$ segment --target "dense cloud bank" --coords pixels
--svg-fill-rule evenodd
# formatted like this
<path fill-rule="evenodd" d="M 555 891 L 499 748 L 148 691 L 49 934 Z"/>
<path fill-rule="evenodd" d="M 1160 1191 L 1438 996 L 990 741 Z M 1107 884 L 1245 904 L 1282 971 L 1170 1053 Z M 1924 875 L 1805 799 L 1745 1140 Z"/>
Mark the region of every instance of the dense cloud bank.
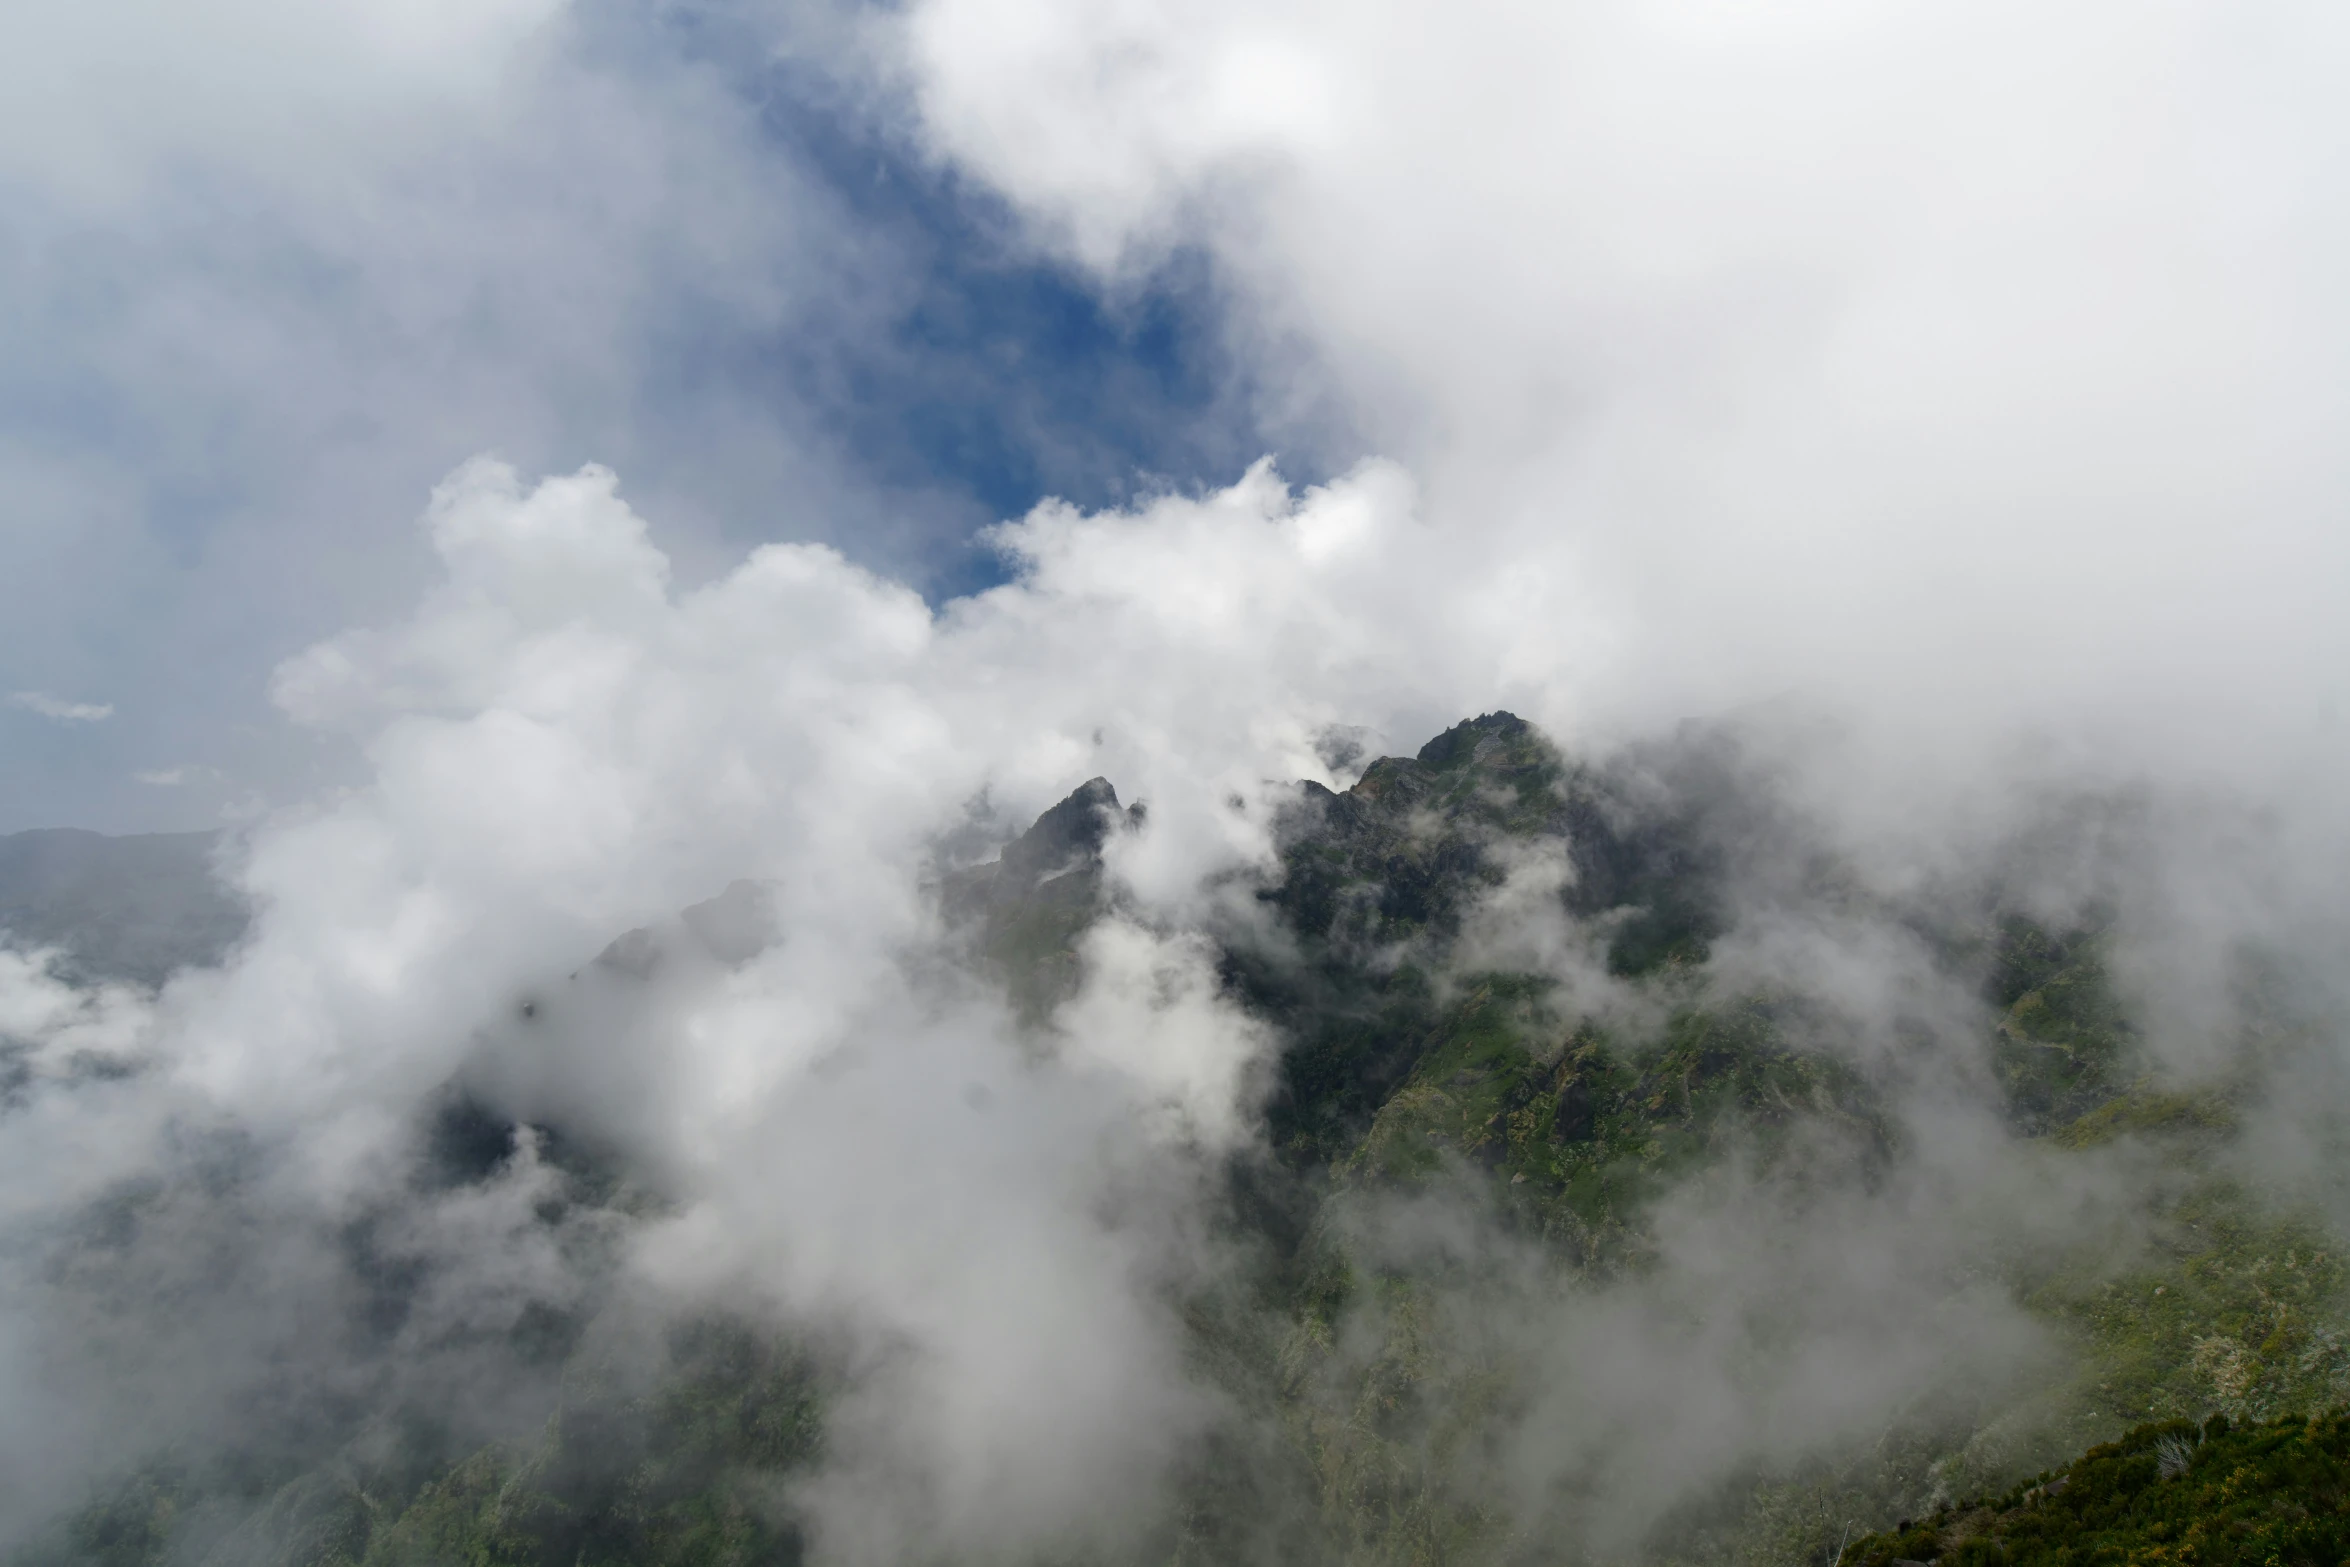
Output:
<path fill-rule="evenodd" d="M 260 817 L 222 850 L 253 923 L 229 958 L 151 989 L 79 985 L 68 954 L 0 953 L 0 1518 L 14 1534 L 146 1454 L 450 1451 L 531 1431 L 579 1373 L 651 1379 L 664 1324 L 716 1310 L 795 1336 L 825 1367 L 825 1445 L 779 1496 L 825 1561 L 1141 1551 L 1186 1487 L 1233 1461 L 1278 1493 L 1276 1451 L 1362 1454 L 1354 1485 L 1406 1448 L 1505 1540 L 1624 1552 L 1731 1482 L 1775 1481 L 1907 1433 L 1956 1431 L 1982 1474 L 2041 1456 L 2026 1409 L 2078 1349 L 2025 1288 L 2093 1254 L 2118 1275 L 2163 1234 L 2164 1163 L 2131 1139 L 2059 1152 L 2001 1104 L 1980 929 L 2010 915 L 2096 936 L 2149 1075 L 2246 1106 L 2228 1176 L 2339 1215 L 2342 641 L 2340 256 L 2338 23 L 2296 7 L 1760 13 L 1729 6 L 1599 5 L 1547 12 L 1075 7 L 933 0 L 861 30 L 854 65 L 964 174 L 999 189 L 1031 242 L 1116 282 L 1174 249 L 1204 250 L 1233 289 L 1257 396 L 1340 400 L 1385 453 L 1297 490 L 1275 466 L 1106 512 L 1050 503 L 989 533 L 1011 580 L 941 606 L 821 544 L 772 544 L 709 576 L 676 570 L 605 468 L 535 478 L 483 457 L 447 476 L 423 517 L 432 575 L 412 607 L 286 659 L 269 690 L 284 718 L 364 756 L 354 782 Z M 1347 1185 L 1280 1261 L 1282 1066 L 1313 1015 L 1265 1000 L 1328 957 L 1281 910 L 1303 780 L 1339 790 L 1466 716 L 1505 708 L 1534 721 L 1591 790 L 1547 837 L 1395 807 L 1397 844 L 1452 842 L 1480 875 L 1443 952 L 1370 944 L 1344 958 L 1367 985 L 1424 961 L 1437 1006 L 1503 969 L 1538 980 L 1553 1122 L 1570 1114 L 1581 1025 L 1667 1040 L 1689 1006 L 1762 996 L 1796 1063 L 1766 1089 L 1819 1112 L 1786 1147 L 1721 1138 L 1713 1163 L 1659 1188 L 1641 1238 L 1528 1236 L 1457 1161 L 1411 1192 Z M 1102 827 L 1100 877 L 1062 989 L 1009 994 L 941 913 L 955 877 L 1093 777 L 1146 808 Z M 1715 900 L 1701 960 L 1630 975 L 1585 846 L 1655 819 Z M 1308 1312 L 1281 1390 L 1305 1437 L 1200 1348 L 1287 1333 L 1263 1280 L 1321 1245 L 1428 1290 Z M 1458 1407 L 1332 1415 L 1363 1381 L 1452 1356 Z M 1297 1496 L 1280 1493 L 1244 1545 L 1276 1555 Z M 1399 1111 L 1379 1138 L 1452 1146 Z"/>
<path fill-rule="evenodd" d="M 183 971 L 159 992 L 72 990 L 35 956 L 11 958 L 9 1136 L 11 1516 L 142 1453 L 246 1434 L 265 1451 L 429 1407 L 444 1445 L 516 1435 L 554 1395 L 555 1362 L 528 1343 L 636 1366 L 647 1324 L 716 1307 L 813 1338 L 834 1368 L 825 1462 L 791 1492 L 820 1552 L 843 1559 L 1127 1548 L 1213 1434 L 1265 1418 L 1195 1362 L 1193 1313 L 1244 1299 L 1261 1239 L 1233 1222 L 1227 1172 L 1261 1159 L 1276 1064 L 1297 1021 L 1247 1005 L 1220 951 L 1294 963 L 1296 933 L 1262 903 L 1302 778 L 1346 785 L 1374 752 L 1523 654 L 1526 624 L 1456 580 L 1404 477 L 1384 466 L 1296 495 L 1265 467 L 1231 490 L 1103 516 L 1050 507 L 998 534 L 1020 579 L 940 612 L 817 546 L 770 547 L 711 585 L 682 591 L 603 471 L 527 485 L 486 461 L 452 476 L 425 518 L 444 578 L 406 621 L 325 642 L 282 667 L 274 695 L 296 721 L 348 729 L 370 756 L 371 782 L 260 824 L 228 852 L 255 923 L 220 969 Z M 1659 1206 L 1641 1266 L 1580 1281 L 1462 1192 L 1347 1199 L 1328 1219 L 1365 1268 L 1444 1278 L 1421 1330 L 1473 1363 L 1513 1368 L 1493 1451 L 1452 1477 L 1465 1505 L 1613 1552 L 1735 1477 L 1833 1452 L 1955 1398 L 1959 1428 L 2063 1352 L 2001 1282 L 2015 1258 L 2126 1243 L 2159 1179 L 2130 1150 L 2068 1162 L 2014 1141 L 1982 1059 L 1983 1006 L 1934 933 L 2000 902 L 2062 924 L 2103 903 L 2152 1054 L 2192 1082 L 2243 1069 L 2247 1020 L 2330 1028 L 2323 954 L 2335 928 L 2257 831 L 2199 836 L 2214 816 L 2150 778 L 2134 798 L 2057 801 L 1982 773 L 1970 817 L 1854 832 L 1825 811 L 1843 749 L 1760 723 L 1601 754 L 1605 789 L 1563 839 L 1489 843 L 1496 880 L 1467 883 L 1454 969 L 1543 975 L 1563 1010 L 1641 1037 L 1693 997 L 1612 973 L 1610 897 L 1579 906 L 1580 849 L 1658 812 L 1689 825 L 1684 870 L 1721 901 L 1706 986 L 1802 999 L 1788 1030 L 1802 1052 L 1883 1087 L 1896 1143 L 1832 1114 L 1794 1156 L 1731 1159 Z M 1104 904 L 1039 1035 L 940 925 L 939 883 L 1079 777 L 1099 772 L 1148 805 L 1101 834 Z M 2278 1172 L 2324 1197 L 2330 1087 L 2275 1119 Z M 1518 675 L 1528 697 L 1572 687 L 1565 665 Z M 2241 1009 L 2249 960 L 2286 975 Z M 1320 1372 L 1342 1387 L 1378 1336 Z"/>
<path fill-rule="evenodd" d="M 502 1331 L 529 1302 L 569 1311 L 610 1240 L 532 1226 L 558 1177 L 526 1146 L 490 1189 L 402 1198 L 426 1108 L 468 1070 L 505 1115 L 559 1124 L 655 1184 L 666 1207 L 628 1242 L 645 1279 L 851 1316 L 883 1352 L 903 1340 L 923 1427 L 892 1423 L 873 1460 L 934 1483 L 944 1528 L 1075 1518 L 1114 1499 L 1182 1429 L 1187 1394 L 1158 1289 L 1192 1223 L 1180 1192 L 1200 1159 L 1249 1135 L 1244 1079 L 1266 1054 L 1262 1030 L 1220 999 L 1206 950 L 1177 924 L 1211 870 L 1262 857 L 1262 817 L 1226 805 L 1318 763 L 1313 743 L 1340 711 L 1376 711 L 1377 642 L 1345 643 L 1333 598 L 1383 535 L 1414 528 L 1403 481 L 1376 468 L 1327 492 L 1293 498 L 1267 470 L 1228 494 L 1163 503 L 1144 519 L 1047 511 L 1002 533 L 1026 579 L 941 614 L 818 546 L 771 547 L 709 587 L 676 593 L 641 524 L 598 470 L 528 488 L 489 462 L 452 477 L 426 520 L 447 576 L 408 622 L 323 643 L 279 672 L 276 698 L 299 722 L 347 727 L 367 745 L 374 781 L 257 827 L 235 851 L 234 876 L 256 908 L 250 936 L 222 970 L 185 972 L 148 1006 L 123 992 L 78 1001 L 19 959 L 27 1045 L 10 1128 L 17 1226 L 52 1259 L 17 1278 L 15 1406 L 27 1508 L 56 1483 L 34 1459 L 106 1457 L 123 1438 L 103 1409 L 124 1398 L 159 1437 L 211 1428 L 266 1381 L 439 1375 L 431 1348 Z M 1147 913 L 1095 933 L 1066 1059 L 1049 1073 L 1026 1064 L 1001 1007 L 921 954 L 937 940 L 922 884 L 947 830 L 1014 821 L 1088 771 L 1118 772 L 1161 803 L 1118 860 Z M 605 945 L 745 877 L 762 885 L 775 940 L 734 966 L 687 942 L 640 974 Z M 372 1268 L 425 1270 L 390 1345 L 352 1347 L 330 1325 Z M 132 1312 L 144 1373 L 70 1353 L 96 1303 Z M 1328 671 L 1284 701 L 1245 696 L 1251 674 L 1291 657 Z M 68 1267 L 110 1203 L 123 1211 L 123 1248 Z M 195 1289 L 204 1309 L 147 1321 L 150 1292 Z M 230 1273 L 201 1285 L 144 1274 L 198 1267 L 207 1252 Z M 96 1452 L 69 1456 L 56 1434 L 82 1416 Z M 1425 680 L 1387 696 L 1440 711 Z M 365 1233 L 359 1283 L 335 1254 Z M 1237 555 L 1255 589 L 1223 588 Z"/>
<path fill-rule="evenodd" d="M 494 451 L 534 474 L 605 462 L 625 472 L 686 581 L 708 581 L 764 540 L 820 540 L 937 598 L 998 579 L 974 531 L 1052 491 L 1098 502 L 1140 489 L 1136 468 L 1229 478 L 1266 447 L 1214 351 L 1208 282 L 1184 277 L 1114 300 L 1019 241 L 991 192 L 929 161 L 893 106 L 863 96 L 853 17 L 824 5 L 242 0 L 197 16 L 134 0 L 97 0 L 68 14 L 19 9 L 0 23 L 0 486 L 10 496 L 0 605 L 0 832 L 71 825 L 120 833 L 237 821 L 359 776 L 346 749 L 276 722 L 264 692 L 275 663 L 340 627 L 396 617 L 430 580 L 409 526 L 421 495 L 470 455 Z"/>
<path fill-rule="evenodd" d="M 1090 7 L 938 0 L 907 16 L 920 100 L 936 144 L 1012 191 L 1050 240 L 1111 273 L 1185 242 L 1210 246 L 1258 306 L 1263 351 L 1342 386 L 1381 449 L 1418 472 L 1462 571 L 1523 593 L 1528 638 L 1588 637 L 1586 712 L 1647 718 L 1780 695 L 1858 704 L 1909 747 L 1975 749 L 2026 723 L 2090 750 L 2226 772 L 2337 765 L 2340 589 L 2344 314 L 2332 278 L 2350 232 L 2335 166 L 2346 129 L 2328 86 L 2350 41 L 2320 6 L 1932 6 L 1904 11 L 1628 3 L 1424 14 L 1409 6 Z"/>

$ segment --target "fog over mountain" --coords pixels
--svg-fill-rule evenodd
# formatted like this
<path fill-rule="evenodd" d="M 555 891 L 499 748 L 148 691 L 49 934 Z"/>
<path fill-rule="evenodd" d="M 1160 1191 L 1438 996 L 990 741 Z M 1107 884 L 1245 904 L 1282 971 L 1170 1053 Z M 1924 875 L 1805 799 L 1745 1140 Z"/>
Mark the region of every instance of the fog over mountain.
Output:
<path fill-rule="evenodd" d="M 204 763 L 121 757 L 227 815 L 202 835 L 0 838 L 0 1545 L 21 1563 L 1768 1562 L 2016 1561 L 2059 1465 L 2148 1421 L 2181 1423 L 2080 1462 L 2076 1512 L 2115 1464 L 2166 1484 L 2240 1426 L 2350 1401 L 2344 590 L 2344 23 L 2315 5 L 1764 7 L 1655 0 L 1519 9 L 927 0 L 891 10 L 506 6 L 487 13 L 253 5 L 195 40 L 252 79 L 178 61 L 190 22 L 127 35 L 9 24 L 92 85 L 7 109 L 31 234 L 166 236 L 215 190 L 304 235 L 368 192 L 405 243 L 301 308 L 383 329 L 397 353 L 306 337 L 223 425 L 349 393 L 348 462 L 252 448 L 236 547 L 184 571 L 174 626 L 276 626 L 268 679 L 157 720 L 129 679 L 242 680 L 262 633 L 165 639 L 121 608 L 125 653 L 19 630 L 42 799 L 107 748 L 214 734 Z M 880 304 L 915 241 L 823 178 L 769 187 L 773 108 L 845 125 L 1107 321 L 1196 278 L 1218 378 L 1204 406 L 1104 371 L 1099 428 L 1064 414 L 1047 333 L 949 353 Z M 929 368 L 975 405 L 1022 385 L 1023 473 L 1097 475 L 1114 452 L 1272 454 L 1036 506 L 965 539 L 977 481 L 891 470 L 832 419 Z M 805 322 L 831 355 L 778 405 L 685 372 L 692 321 Z M 105 369 L 170 411 L 141 464 L 202 446 L 192 393 L 151 332 Z M 20 501 L 27 568 L 65 560 L 83 476 Z M 477 413 L 487 427 L 426 495 L 381 493 Z M 706 426 L 676 440 L 649 407 L 671 372 Z M 283 326 L 265 265 L 210 279 Z M 281 533 L 328 587 L 256 568 Z M 104 574 L 56 571 L 55 602 L 101 606 Z M 341 518 L 420 509 L 413 547 Z M 641 449 L 663 475 L 644 498 L 607 466 Z M 752 496 L 815 521 L 711 520 Z M 653 160 L 579 152 L 583 124 Z"/>

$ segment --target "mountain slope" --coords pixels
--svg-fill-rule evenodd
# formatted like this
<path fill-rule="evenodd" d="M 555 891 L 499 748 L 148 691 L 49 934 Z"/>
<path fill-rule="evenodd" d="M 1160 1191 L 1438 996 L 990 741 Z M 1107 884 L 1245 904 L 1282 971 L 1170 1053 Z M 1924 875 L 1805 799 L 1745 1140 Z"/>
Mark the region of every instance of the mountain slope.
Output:
<path fill-rule="evenodd" d="M 2209 1567 L 2331 1567 L 2350 1556 L 2350 1410 L 2238 1426 L 2219 1415 L 2202 1425 L 2181 1421 L 2144 1425 L 1998 1497 L 1941 1508 L 1928 1518 L 1854 1541 L 1839 1554 L 1840 1567 L 1896 1567 L 1905 1562 L 1949 1563 L 1953 1567 L 2071 1567 L 2075 1564 L 2180 1562 Z"/>
<path fill-rule="evenodd" d="M 1227 1160 L 1211 1210 L 1235 1270 L 1175 1301 L 1196 1375 L 1228 1415 L 1173 1464 L 1165 1511 L 1111 1561 L 1474 1562 L 1623 1559 L 1846 1563 L 2116 1560 L 2199 1525 L 2288 1553 L 2328 1542 L 2257 1499 L 2339 1460 L 2339 1424 L 2202 1426 L 2193 1475 L 2250 1473 L 2243 1485 L 2149 1491 L 2132 1478 L 2206 1415 L 2270 1421 L 2350 1399 L 2350 1280 L 2323 1220 L 2247 1185 L 2239 1155 L 2250 1078 L 2185 1085 L 2159 1079 L 2110 971 L 2111 911 L 2091 900 L 2060 921 L 2007 901 L 1996 883 L 1905 903 L 1863 887 L 1720 737 L 1695 734 L 1593 767 L 1569 762 L 1527 724 L 1498 712 L 1457 724 L 1409 758 L 1380 758 L 1346 791 L 1296 785 L 1272 826 L 1278 861 L 1213 933 L 1225 995 L 1278 1036 L 1260 1147 Z M 799 1330 L 724 1315 L 678 1328 L 644 1381 L 617 1381 L 573 1320 L 516 1332 L 512 1354 L 543 1357 L 554 1404 L 535 1434 L 470 1446 L 413 1408 L 369 1410 L 324 1457 L 159 1455 L 61 1525 L 26 1563 L 521 1564 L 797 1562 L 805 1549 L 794 1491 L 819 1468 L 844 1370 Z M 1900 1330 L 1950 1298 L 1991 1299 L 2044 1342 L 2036 1381 L 1989 1385 L 1931 1366 L 1898 1412 L 1855 1436 L 1700 1470 L 1706 1422 L 1634 1382 L 1558 1412 L 1557 1387 L 1625 1380 L 1610 1364 L 1561 1365 L 1547 1314 L 1562 1300 L 1646 1314 L 1660 1379 L 1723 1333 L 1742 1334 L 1711 1397 L 1731 1401 L 1831 1367 L 1779 1363 L 1833 1352 L 1846 1298 L 1854 1331 Z M 1085 979 L 1084 934 L 1119 898 L 1104 852 L 1146 818 L 1095 778 L 984 864 L 946 877 L 939 905 L 971 968 L 999 986 L 1043 1054 Z M 2112 1221 L 1992 1237 L 1962 1257 L 1896 1227 L 1844 1236 L 1855 1215 L 1937 1202 L 1919 1175 L 1920 1105 L 1980 1104 L 1968 1135 L 1996 1139 L 1978 1173 L 2111 1203 Z M 652 1201 L 621 1172 L 573 1170 L 565 1137 L 458 1100 L 464 1157 L 441 1157 L 429 1179 L 463 1189 L 531 1157 L 562 1194 L 547 1211 L 608 1210 L 619 1226 Z M 1924 1001 L 1872 1023 L 1822 969 L 1757 962 L 1756 931 L 1850 928 L 1894 942 L 1890 968 Z M 759 889 L 745 883 L 683 921 L 720 964 L 755 951 Z M 1709 1327 L 1709 1258 L 1736 1254 L 1749 1229 L 1772 1286 Z M 2106 1438 L 2055 1496 L 2154 1498 L 2065 1525 L 2021 1476 Z M 1572 1484 L 1530 1494 L 1505 1458 L 1537 1432 Z M 611 984 L 657 966 L 657 938 L 636 932 L 599 959 Z M 1665 1499 L 1621 1525 L 1612 1494 L 1638 1484 Z M 1774 1274 L 1771 1249 L 1818 1248 Z M 1908 1514 L 1930 1523 L 1851 1540 Z"/>

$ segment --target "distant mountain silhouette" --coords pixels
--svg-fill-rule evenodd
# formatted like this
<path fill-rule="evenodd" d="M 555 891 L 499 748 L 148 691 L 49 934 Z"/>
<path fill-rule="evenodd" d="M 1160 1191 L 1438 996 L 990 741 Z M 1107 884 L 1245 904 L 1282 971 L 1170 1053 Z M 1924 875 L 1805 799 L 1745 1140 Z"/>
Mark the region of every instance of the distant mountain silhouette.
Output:
<path fill-rule="evenodd" d="M 19 947 L 58 947 L 66 950 L 65 971 L 74 978 L 158 984 L 176 968 L 218 961 L 240 939 L 249 919 L 244 903 L 212 871 L 219 833 L 203 832 L 111 836 L 75 829 L 39 829 L 0 837 L 0 932 Z"/>

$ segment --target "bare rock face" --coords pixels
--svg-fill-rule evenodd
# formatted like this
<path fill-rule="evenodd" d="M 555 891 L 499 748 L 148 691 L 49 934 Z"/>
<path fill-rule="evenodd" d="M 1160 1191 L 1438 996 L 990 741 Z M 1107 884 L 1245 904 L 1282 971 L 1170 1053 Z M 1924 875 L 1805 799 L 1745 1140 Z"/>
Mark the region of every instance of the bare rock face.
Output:
<path fill-rule="evenodd" d="M 952 873 L 940 886 L 941 908 L 949 924 L 967 933 L 979 962 L 1003 980 L 1018 1010 L 1031 1021 L 1041 1020 L 1074 986 L 1077 977 L 1075 942 L 1099 911 L 1102 898 L 1102 850 L 1113 832 L 1138 828 L 1147 814 L 1140 803 L 1123 809 L 1110 782 L 1096 776 L 1042 814 L 1026 832 L 1006 846 L 997 860 Z"/>
<path fill-rule="evenodd" d="M 1043 813 L 1022 835 L 1005 846 L 997 860 L 954 873 L 941 888 L 952 919 L 1034 897 L 1042 887 L 1073 875 L 1087 875 L 1098 871 L 1102 849 L 1114 827 L 1140 823 L 1145 813 L 1139 805 L 1129 811 L 1121 808 L 1113 785 L 1098 776 L 1078 786 L 1070 795 Z"/>

